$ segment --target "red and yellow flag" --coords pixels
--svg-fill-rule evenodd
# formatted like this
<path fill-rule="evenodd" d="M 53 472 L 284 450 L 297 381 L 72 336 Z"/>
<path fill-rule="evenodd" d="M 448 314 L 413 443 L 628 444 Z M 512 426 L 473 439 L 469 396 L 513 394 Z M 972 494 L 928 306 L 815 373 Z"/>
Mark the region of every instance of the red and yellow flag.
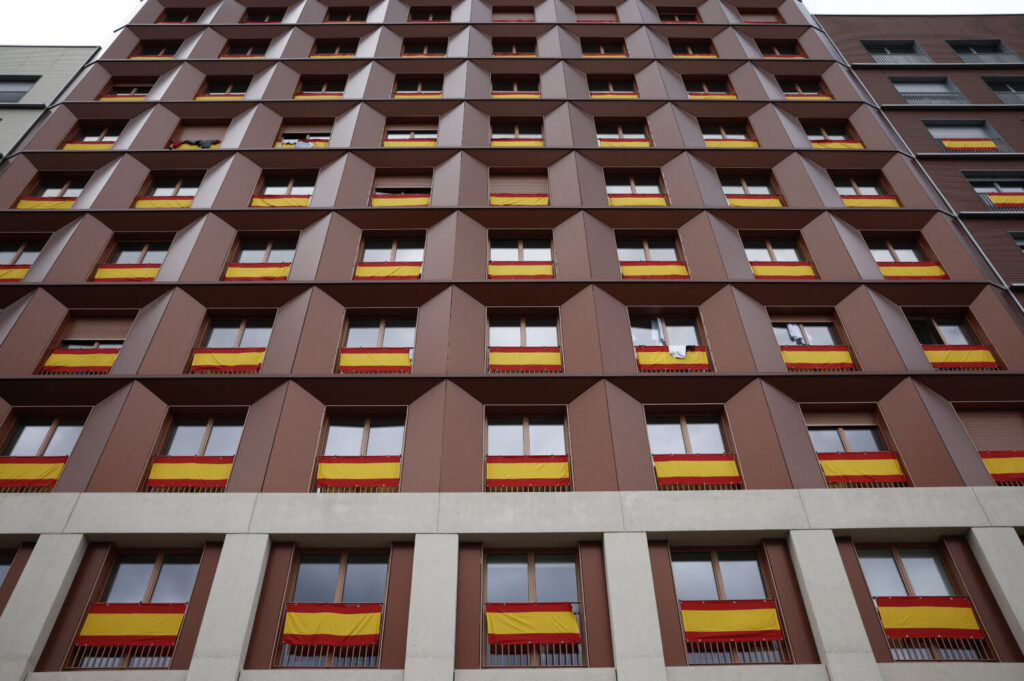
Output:
<path fill-rule="evenodd" d="M 728 205 L 732 207 L 784 207 L 780 196 L 774 195 L 741 194 L 737 195 L 726 195 Z"/>
<path fill-rule="evenodd" d="M 730 454 L 661 454 L 652 456 L 658 482 L 663 485 L 735 485 L 742 484 L 742 479 L 734 457 Z"/>
<path fill-rule="evenodd" d="M 193 197 L 148 197 L 144 196 L 137 199 L 134 205 L 135 208 L 167 208 L 182 209 L 191 207 L 193 201 Z"/>
<path fill-rule="evenodd" d="M 491 139 L 490 146 L 495 147 L 544 147 L 544 142 L 542 138 L 536 138 L 520 137 L 518 138 L 496 139 Z"/>
<path fill-rule="evenodd" d="M 787 345 L 779 347 L 787 367 L 791 369 L 855 369 L 855 365 L 849 350 L 846 346 L 824 346 Z"/>
<path fill-rule="evenodd" d="M 195 100 L 198 101 L 228 101 L 243 100 L 245 97 L 245 93 L 223 93 L 221 94 L 202 94 L 196 95 Z"/>
<path fill-rule="evenodd" d="M 841 199 L 846 207 L 878 207 L 897 208 L 901 206 L 897 197 L 889 195 L 866 196 L 862 195 L 841 195 Z"/>
<path fill-rule="evenodd" d="M 27 196 L 20 199 L 14 208 L 19 209 L 71 209 L 77 199 L 69 197 L 68 198 L 60 197 L 53 198 L 49 197 L 37 197 Z"/>
<path fill-rule="evenodd" d="M 115 142 L 111 141 L 79 141 L 69 141 L 63 145 L 62 150 L 107 150 L 112 148 Z"/>
<path fill-rule="evenodd" d="M 807 262 L 750 261 L 750 265 L 756 279 L 816 279 L 816 274 L 812 264 Z"/>
<path fill-rule="evenodd" d="M 916 597 L 876 597 L 875 599 L 881 622 L 886 634 L 890 638 L 943 638 L 980 639 L 984 637 L 969 600 L 963 597 L 935 596 L 936 597 L 920 596 Z"/>
<path fill-rule="evenodd" d="M 488 487 L 541 487 L 568 486 L 570 482 L 569 460 L 567 455 L 535 456 L 488 456 L 486 460 L 486 483 Z"/>
<path fill-rule="evenodd" d="M 153 281 L 160 268 L 160 264 L 103 264 L 98 267 L 93 279 L 95 281 L 118 282 L 145 281 Z"/>
<path fill-rule="evenodd" d="M 77 646 L 171 646 L 175 644 L 187 606 L 183 603 L 96 603 L 90 608 L 76 642 Z"/>
<path fill-rule="evenodd" d="M 295 645 L 318 645 L 343 647 L 354 646 L 369 646 L 377 644 L 380 636 L 382 615 L 382 605 L 377 603 L 351 604 L 327 603 L 291 603 L 287 605 L 282 638 L 284 643 Z"/>
<path fill-rule="evenodd" d="M 374 194 L 371 198 L 371 206 L 429 206 L 430 202 L 430 193 L 422 194 L 404 194 L 400 195 L 384 194 Z"/>
<path fill-rule="evenodd" d="M 618 139 L 598 138 L 598 146 L 604 148 L 647 148 L 652 146 L 650 139 Z"/>
<path fill-rule="evenodd" d="M 400 479 L 400 456 L 366 456 L 362 457 L 340 456 L 321 456 L 318 462 L 316 484 L 322 487 L 398 487 Z"/>
<path fill-rule="evenodd" d="M 492 98 L 504 99 L 523 98 L 539 99 L 541 96 L 539 92 L 519 91 L 492 91 Z"/>
<path fill-rule="evenodd" d="M 705 146 L 709 148 L 758 148 L 760 143 L 755 139 L 705 139 Z"/>
<path fill-rule="evenodd" d="M 734 100 L 738 99 L 738 95 L 735 93 L 721 93 L 699 92 L 688 92 L 688 98 L 694 100 Z"/>
<path fill-rule="evenodd" d="M 60 373 L 105 373 L 109 371 L 119 352 L 119 348 L 100 348 L 74 349 L 60 348 L 52 351 L 45 361 L 40 371 L 45 374 Z"/>
<path fill-rule="evenodd" d="M 922 348 L 931 365 L 936 368 L 991 368 L 996 369 L 1000 367 L 988 346 L 980 345 L 923 345 Z"/>
<path fill-rule="evenodd" d="M 308 207 L 310 202 L 310 195 L 292 195 L 288 196 L 280 195 L 254 195 L 250 203 L 250 207 Z"/>
<path fill-rule="evenodd" d="M 147 482 L 148 487 L 184 487 L 221 488 L 225 487 L 229 478 L 234 460 L 233 456 L 155 456 Z"/>
<path fill-rule="evenodd" d="M 560 348 L 556 347 L 489 347 L 489 370 L 494 371 L 562 371 Z"/>
<path fill-rule="evenodd" d="M 411 357 L 409 348 L 343 348 L 340 350 L 339 369 L 342 373 L 407 373 L 411 371 Z"/>
<path fill-rule="evenodd" d="M 941 138 L 940 141 L 945 148 L 950 150 L 967 151 L 998 151 L 998 145 L 992 138 Z"/>
<path fill-rule="evenodd" d="M 854 140 L 845 140 L 841 141 L 837 140 L 822 140 L 820 141 L 812 141 L 812 147 L 818 149 L 863 149 L 864 147 L 862 142 Z"/>
<path fill-rule="evenodd" d="M 686 279 L 690 278 L 686 264 L 680 261 L 620 261 L 620 268 L 623 279 Z"/>
<path fill-rule="evenodd" d="M 721 601 L 681 601 L 680 605 L 686 641 L 695 642 L 777 641 L 783 638 L 782 630 L 775 605 L 772 600 L 725 600 Z"/>
<path fill-rule="evenodd" d="M 931 261 L 923 262 L 900 262 L 878 263 L 878 267 L 885 278 L 892 280 L 933 280 L 948 279 L 948 275 L 938 262 Z"/>
<path fill-rule="evenodd" d="M 486 603 L 485 608 L 489 645 L 570 644 L 577 644 L 581 640 L 578 622 L 570 603 Z"/>
<path fill-rule="evenodd" d="M 489 261 L 488 266 L 488 279 L 548 279 L 553 278 L 553 265 L 551 261 Z"/>
<path fill-rule="evenodd" d="M 668 206 L 667 199 L 664 194 L 650 194 L 633 193 L 629 194 L 608 194 L 610 206 Z"/>
<path fill-rule="evenodd" d="M 233 373 L 238 372 L 254 372 L 260 370 L 267 348 L 199 348 L 194 351 L 191 367 L 192 373 L 211 372 Z"/>
<path fill-rule="evenodd" d="M 7 457 L 0 457 L 0 488 L 27 488 L 50 487 L 54 486 L 59 478 L 68 457 Z"/>
<path fill-rule="evenodd" d="M 414 280 L 420 278 L 422 266 L 422 262 L 402 261 L 392 262 L 361 262 L 357 264 L 354 280 Z"/>
<path fill-rule="evenodd" d="M 523 193 L 491 193 L 489 200 L 490 205 L 497 206 L 547 206 L 549 202 L 549 195 L 536 193 L 529 194 Z"/>
<path fill-rule="evenodd" d="M 813 94 L 791 93 L 785 93 L 784 96 L 786 100 L 811 101 L 831 101 L 835 98 L 828 94 Z"/>
<path fill-rule="evenodd" d="M 819 452 L 817 456 L 827 483 L 901 483 L 907 480 L 897 456 L 892 452 Z"/>
<path fill-rule="evenodd" d="M 595 99 L 638 99 L 639 97 L 638 93 L 634 92 L 614 92 L 610 91 L 606 92 L 602 91 L 598 92 L 592 91 L 590 93 L 590 98 Z"/>
<path fill-rule="evenodd" d="M 985 194 L 991 203 L 997 206 L 1003 207 L 1024 208 L 1024 192 L 994 192 Z"/>
<path fill-rule="evenodd" d="M 998 482 L 1011 482 L 1024 481 L 1024 450 L 1002 450 L 998 451 L 980 451 L 979 454 L 992 478 Z"/>
<path fill-rule="evenodd" d="M 290 263 L 236 263 L 228 264 L 224 277 L 224 281 L 264 281 L 283 280 L 287 279 L 290 269 Z"/>
<path fill-rule="evenodd" d="M 672 355 L 668 346 L 635 346 L 638 369 L 642 371 L 709 371 L 709 362 L 706 348 L 702 346 L 690 346 L 684 358 L 679 358 Z"/>
<path fill-rule="evenodd" d="M 0 265 L 0 282 L 12 282 L 21 281 L 31 266 L 32 265 Z"/>

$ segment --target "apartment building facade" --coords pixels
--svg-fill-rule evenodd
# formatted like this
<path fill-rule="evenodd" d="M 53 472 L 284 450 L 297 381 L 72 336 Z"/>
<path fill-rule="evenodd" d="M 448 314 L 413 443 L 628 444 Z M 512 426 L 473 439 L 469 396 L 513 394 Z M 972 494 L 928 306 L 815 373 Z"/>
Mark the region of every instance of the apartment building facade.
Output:
<path fill-rule="evenodd" d="M 1024 320 L 1009 291 L 926 174 L 817 21 L 795 0 L 685 3 L 361 3 L 354 0 L 148 0 L 0 168 L 0 296 L 0 677 L 14 679 L 425 679 L 844 679 L 1019 678 L 1024 671 L 1024 452 Z"/>

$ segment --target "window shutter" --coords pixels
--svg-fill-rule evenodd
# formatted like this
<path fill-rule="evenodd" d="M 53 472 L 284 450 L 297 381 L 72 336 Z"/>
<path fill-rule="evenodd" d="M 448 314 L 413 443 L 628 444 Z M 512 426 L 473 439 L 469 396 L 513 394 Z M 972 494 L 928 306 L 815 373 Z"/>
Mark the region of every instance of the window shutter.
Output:
<path fill-rule="evenodd" d="M 538 174 L 495 174 L 490 177 L 490 190 L 492 194 L 548 194 L 548 181 L 546 175 Z"/>
<path fill-rule="evenodd" d="M 132 318 L 103 318 L 81 317 L 70 320 L 62 339 L 66 341 L 114 340 L 125 340 L 132 323 Z"/>
<path fill-rule="evenodd" d="M 1018 410 L 1002 410 L 998 411 L 965 411 L 959 412 L 960 419 L 978 451 L 1018 450 L 1024 449 L 1024 411 Z"/>

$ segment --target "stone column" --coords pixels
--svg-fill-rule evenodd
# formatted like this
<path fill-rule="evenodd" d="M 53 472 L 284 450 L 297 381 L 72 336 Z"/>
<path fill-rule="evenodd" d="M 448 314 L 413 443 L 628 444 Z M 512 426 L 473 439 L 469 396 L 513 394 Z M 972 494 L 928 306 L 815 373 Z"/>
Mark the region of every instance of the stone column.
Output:
<path fill-rule="evenodd" d="M 992 592 L 1019 646 L 1024 650 L 1024 545 L 1014 529 L 1007 527 L 987 527 L 983 528 L 972 528 L 967 534 L 968 542 Z"/>
<path fill-rule="evenodd" d="M 454 675 L 456 610 L 459 538 L 456 534 L 419 534 L 415 536 L 404 681 L 451 681 Z"/>

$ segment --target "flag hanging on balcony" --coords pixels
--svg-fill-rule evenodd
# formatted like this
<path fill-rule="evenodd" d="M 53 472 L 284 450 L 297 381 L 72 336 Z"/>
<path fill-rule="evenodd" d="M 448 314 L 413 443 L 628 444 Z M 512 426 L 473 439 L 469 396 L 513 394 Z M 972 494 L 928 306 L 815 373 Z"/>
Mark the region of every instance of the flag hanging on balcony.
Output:
<path fill-rule="evenodd" d="M 55 485 L 67 461 L 67 457 L 8 457 L 0 457 L 0 488 L 26 488 L 51 487 Z"/>
<path fill-rule="evenodd" d="M 32 265 L 0 265 L 0 281 L 21 281 L 31 266 Z"/>
<path fill-rule="evenodd" d="M 567 487 L 570 483 L 569 459 L 567 455 L 535 456 L 488 456 L 486 462 L 486 482 L 488 487 Z"/>
<path fill-rule="evenodd" d="M 339 370 L 343 373 L 407 373 L 411 371 L 411 357 L 409 348 L 342 348 L 340 351 Z"/>
<path fill-rule="evenodd" d="M 690 278 L 686 265 L 680 261 L 620 261 L 620 268 L 623 279 L 686 279 Z"/>
<path fill-rule="evenodd" d="M 194 351 L 191 367 L 191 372 L 221 372 L 225 373 L 254 372 L 261 368 L 266 352 L 266 348 L 199 348 Z"/>
<path fill-rule="evenodd" d="M 1024 481 L 1024 450 L 1004 450 L 1000 451 L 979 451 L 984 464 L 995 482 L 1017 482 Z"/>
<path fill-rule="evenodd" d="M 118 282 L 141 281 L 153 281 L 160 269 L 160 265 L 132 264 L 103 264 L 98 267 L 94 277 L 94 281 Z"/>
<path fill-rule="evenodd" d="M 52 350 L 41 368 L 41 373 L 108 373 L 118 355 L 120 348 L 88 348 L 82 349 L 61 348 Z"/>
<path fill-rule="evenodd" d="M 689 346 L 682 350 L 678 350 L 672 346 L 636 346 L 635 350 L 637 358 L 638 369 L 642 371 L 707 371 L 710 367 L 706 348 L 702 346 Z"/>
<path fill-rule="evenodd" d="M 797 345 L 782 345 L 780 350 L 787 367 L 791 369 L 818 370 L 855 369 L 855 365 L 849 350 L 846 346 L 819 346 Z"/>
<path fill-rule="evenodd" d="M 361 262 L 357 264 L 354 280 L 412 280 L 419 279 L 423 263 L 411 261 L 405 262 L 395 261 L 393 262 Z"/>
<path fill-rule="evenodd" d="M 148 487 L 185 487 L 208 488 L 224 488 L 230 475 L 234 459 L 232 456 L 155 456 L 147 482 Z"/>
<path fill-rule="evenodd" d="M 228 264 L 224 277 L 224 281 L 262 281 L 283 280 L 287 279 L 290 269 L 290 263 L 236 263 Z"/>
<path fill-rule="evenodd" d="M 946 638 L 979 639 L 985 638 L 976 619 L 969 599 L 962 597 L 936 596 L 938 597 L 879 597 L 875 599 L 882 625 L 887 636 L 891 638 Z"/>
<path fill-rule="evenodd" d="M 19 200 L 15 207 L 17 209 L 71 209 L 76 200 L 75 198 L 53 197 L 39 197 L 27 196 Z"/>
<path fill-rule="evenodd" d="M 581 641 L 578 623 L 570 603 L 489 603 L 484 607 L 488 634 L 488 644 L 493 645 L 566 644 L 577 644 Z"/>
<path fill-rule="evenodd" d="M 551 261 L 489 261 L 488 266 L 488 279 L 548 279 L 553 278 L 553 265 Z"/>
<path fill-rule="evenodd" d="M 77 646 L 174 646 L 188 604 L 140 603 L 96 603 L 90 608 L 76 642 Z"/>
<path fill-rule="evenodd" d="M 250 205 L 252 207 L 308 207 L 310 202 L 310 195 L 253 195 Z"/>
<path fill-rule="evenodd" d="M 400 456 L 366 456 L 362 457 L 342 456 L 321 456 L 318 462 L 316 484 L 320 487 L 398 487 L 400 478 Z"/>
<path fill-rule="evenodd" d="M 782 640 L 783 636 L 775 604 L 772 600 L 724 600 L 720 601 L 681 601 L 680 605 L 686 642 L 730 642 L 773 641 Z"/>
<path fill-rule="evenodd" d="M 940 141 L 946 150 L 965 151 L 998 151 L 998 146 L 994 139 L 988 138 L 941 138 Z"/>
<path fill-rule="evenodd" d="M 885 278 L 891 280 L 908 280 L 919 279 L 923 280 L 940 279 L 948 279 L 948 275 L 939 263 L 934 261 L 926 261 L 922 262 L 902 262 L 878 263 L 878 267 Z"/>
<path fill-rule="evenodd" d="M 556 347 L 490 347 L 489 352 L 489 367 L 491 371 L 562 371 L 560 348 Z"/>
<path fill-rule="evenodd" d="M 1013 208 L 1017 209 L 1024 208 L 1024 193 L 1012 192 L 990 192 L 984 194 L 995 207 Z"/>
<path fill-rule="evenodd" d="M 827 482 L 832 483 L 905 483 L 907 479 L 894 452 L 819 452 L 817 456 Z"/>
<path fill-rule="evenodd" d="M 295 645 L 354 646 L 369 646 L 377 644 L 380 636 L 382 612 L 382 604 L 374 603 L 352 604 L 326 603 L 291 603 L 287 605 L 282 638 L 284 643 Z"/>
<path fill-rule="evenodd" d="M 816 274 L 812 264 L 807 262 L 750 261 L 750 265 L 755 278 L 760 279 L 816 279 Z"/>
<path fill-rule="evenodd" d="M 774 195 L 739 194 L 741 195 L 729 194 L 726 198 L 729 206 L 734 207 L 784 207 L 780 196 Z"/>
<path fill-rule="evenodd" d="M 662 485 L 742 485 L 742 479 L 733 455 L 729 454 L 661 454 L 652 456 L 658 483 Z"/>
<path fill-rule="evenodd" d="M 968 368 L 972 369 L 985 368 L 1000 368 L 989 347 L 982 345 L 923 345 L 922 348 L 931 365 L 936 368 Z"/>

